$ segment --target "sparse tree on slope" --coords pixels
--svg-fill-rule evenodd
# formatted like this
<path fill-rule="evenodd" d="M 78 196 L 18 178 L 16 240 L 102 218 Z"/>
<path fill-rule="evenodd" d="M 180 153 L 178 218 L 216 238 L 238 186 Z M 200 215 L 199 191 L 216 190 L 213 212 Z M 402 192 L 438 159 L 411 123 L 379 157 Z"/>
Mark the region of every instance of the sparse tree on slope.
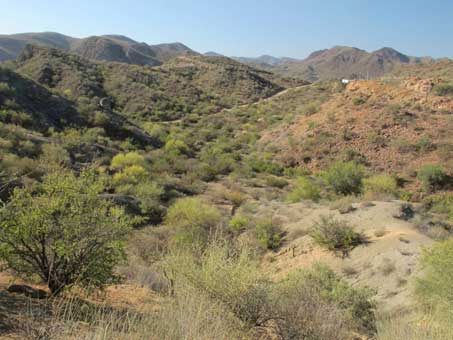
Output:
<path fill-rule="evenodd" d="M 122 243 L 131 228 L 132 221 L 122 210 L 109 201 L 103 199 L 98 195 L 104 190 L 103 185 L 92 171 L 85 171 L 77 178 L 71 171 L 60 169 L 44 177 L 43 182 L 32 188 L 21 188 L 15 190 L 9 203 L 0 210 L 0 258 L 4 260 L 10 269 L 23 276 L 38 275 L 54 295 L 59 294 L 65 288 L 72 285 L 100 287 L 104 284 L 115 281 L 114 266 L 126 258 Z"/>

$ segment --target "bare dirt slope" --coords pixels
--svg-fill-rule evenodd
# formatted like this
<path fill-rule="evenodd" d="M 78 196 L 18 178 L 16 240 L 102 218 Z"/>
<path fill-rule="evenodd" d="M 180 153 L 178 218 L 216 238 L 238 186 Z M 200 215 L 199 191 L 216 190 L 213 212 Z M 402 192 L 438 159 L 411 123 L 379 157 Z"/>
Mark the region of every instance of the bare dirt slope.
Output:
<path fill-rule="evenodd" d="M 361 286 L 369 286 L 377 291 L 376 298 L 382 310 L 393 311 L 410 306 L 412 299 L 411 285 L 420 271 L 417 267 L 419 257 L 423 247 L 429 246 L 433 241 L 428 237 L 419 232 L 413 224 L 394 217 L 400 212 L 402 202 L 376 202 L 372 204 L 355 204 L 356 210 L 348 214 L 342 215 L 336 210 L 331 210 L 328 206 L 306 203 L 288 204 L 272 201 L 260 206 L 256 214 L 271 213 L 274 218 L 279 220 L 287 234 L 284 246 L 278 253 L 269 255 L 273 259 L 265 263 L 265 267 L 276 279 L 283 278 L 291 271 L 318 263 L 326 264 L 354 285 Z M 360 246 L 351 251 L 349 255 L 345 257 L 323 249 L 314 244 L 308 233 L 313 224 L 319 219 L 321 215 L 331 215 L 338 219 L 346 220 L 366 237 L 367 243 Z"/>

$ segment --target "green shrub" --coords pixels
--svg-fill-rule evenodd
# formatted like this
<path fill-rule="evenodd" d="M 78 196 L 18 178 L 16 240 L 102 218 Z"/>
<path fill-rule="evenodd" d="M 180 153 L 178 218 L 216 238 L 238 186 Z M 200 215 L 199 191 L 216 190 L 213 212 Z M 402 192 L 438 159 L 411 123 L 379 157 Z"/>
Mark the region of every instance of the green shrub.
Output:
<path fill-rule="evenodd" d="M 289 274 L 287 278 L 280 284 L 280 288 L 284 293 L 280 293 L 281 304 L 290 305 L 294 303 L 300 303 L 299 299 L 293 302 L 289 301 L 288 298 L 302 297 L 302 302 L 307 299 L 307 295 L 311 295 L 312 298 L 320 297 L 322 301 L 328 303 L 331 307 L 335 306 L 340 310 L 344 323 L 348 324 L 348 327 L 360 332 L 371 335 L 375 333 L 376 329 L 376 324 L 375 313 L 376 305 L 373 297 L 375 293 L 371 290 L 366 288 L 355 288 L 340 278 L 330 269 L 326 265 L 318 264 L 309 269 L 301 270 Z M 309 306 L 316 308 L 317 306 L 313 302 Z M 327 316 L 329 312 L 325 311 L 322 315 Z M 337 339 L 338 335 L 334 335 L 331 339 Z M 305 292 L 301 295 L 296 292 Z M 325 339 L 323 337 L 312 339 Z M 329 327 L 325 323 L 323 327 Z M 308 308 L 309 313 L 313 312 Z"/>
<path fill-rule="evenodd" d="M 316 114 L 319 110 L 320 108 L 318 104 L 316 103 L 311 103 L 306 105 L 305 105 L 302 110 L 304 115 L 306 116 L 310 116 Z"/>
<path fill-rule="evenodd" d="M 177 156 L 190 153 L 189 152 L 189 148 L 185 142 L 184 141 L 172 139 L 168 139 L 164 147 L 165 150 L 168 154 Z"/>
<path fill-rule="evenodd" d="M 316 243 L 321 246 L 333 251 L 342 251 L 343 253 L 347 253 L 353 249 L 353 248 L 362 243 L 363 239 L 360 233 L 355 232 L 353 228 L 345 221 L 336 220 L 331 216 L 321 216 L 320 221 L 316 222 L 312 228 L 310 233 Z"/>
<path fill-rule="evenodd" d="M 186 245 L 204 245 L 211 235 L 221 224 L 222 218 L 218 209 L 196 198 L 183 198 L 175 202 L 168 210 L 164 223 L 175 231 L 175 240 L 179 243 Z"/>
<path fill-rule="evenodd" d="M 381 175 L 376 175 L 369 178 L 363 180 L 364 189 L 365 193 L 379 194 L 383 194 L 396 195 L 398 191 L 398 185 L 396 179 L 392 176 L 384 174 L 379 174 Z"/>
<path fill-rule="evenodd" d="M 139 184 L 142 180 L 143 182 L 148 175 L 148 174 L 145 168 L 139 165 L 133 165 L 125 167 L 121 172 L 116 173 L 113 177 L 113 180 L 116 185 L 125 184 Z"/>
<path fill-rule="evenodd" d="M 365 104 L 367 101 L 367 99 L 362 97 L 357 97 L 353 99 L 353 103 L 355 106 L 359 106 Z"/>
<path fill-rule="evenodd" d="M 447 215 L 447 218 L 451 221 L 453 221 L 453 195 L 448 193 L 447 194 L 435 195 L 431 195 L 424 200 L 424 205 L 426 209 L 430 212 L 437 214 L 442 214 Z"/>
<path fill-rule="evenodd" d="M 247 198 L 241 191 L 237 190 L 227 190 L 223 192 L 222 193 L 223 198 L 229 201 L 233 206 L 233 214 L 245 201 L 246 203 Z"/>
<path fill-rule="evenodd" d="M 168 135 L 167 131 L 164 126 L 161 125 L 157 123 L 146 122 L 143 125 L 144 130 L 153 138 L 159 140 L 163 145 Z"/>
<path fill-rule="evenodd" d="M 453 95 L 453 84 L 439 84 L 435 86 L 434 86 L 433 90 L 436 95 L 442 96 Z"/>
<path fill-rule="evenodd" d="M 205 147 L 200 153 L 199 157 L 202 162 L 204 162 L 203 166 L 205 180 L 210 180 L 215 179 L 216 176 L 221 175 L 225 175 L 232 171 L 235 161 L 230 153 L 228 153 L 223 150 L 219 148 L 213 147 Z"/>
<path fill-rule="evenodd" d="M 267 220 L 264 220 L 257 223 L 255 227 L 256 237 L 262 246 L 268 249 L 273 250 L 277 249 L 281 245 L 282 239 L 282 233 L 279 226 L 274 223 L 271 219 Z"/>
<path fill-rule="evenodd" d="M 266 180 L 266 185 L 272 187 L 279 188 L 281 189 L 285 187 L 289 184 L 286 180 L 281 178 L 275 177 L 271 176 L 273 177 L 267 177 Z"/>
<path fill-rule="evenodd" d="M 447 179 L 447 175 L 443 167 L 439 165 L 426 165 L 420 169 L 417 174 L 417 178 L 422 182 L 423 188 L 427 191 L 434 191 L 441 188 L 445 183 Z"/>
<path fill-rule="evenodd" d="M 358 164 L 354 162 L 337 162 L 331 166 L 325 171 L 321 173 L 321 177 L 325 180 L 328 186 L 337 194 L 346 195 L 355 194 L 359 194 L 362 190 L 362 180 L 363 180 L 365 171 L 363 166 Z"/>
<path fill-rule="evenodd" d="M 331 270 L 324 266 L 316 266 L 311 269 L 301 270 L 290 275 L 286 279 L 276 283 L 271 282 L 263 273 L 260 265 L 247 249 L 236 249 L 227 244 L 218 242 L 208 246 L 201 256 L 177 252 L 165 258 L 165 268 L 172 274 L 171 279 L 177 283 L 175 299 L 185 292 L 192 292 L 198 301 L 201 297 L 208 296 L 211 302 L 209 305 L 223 306 L 228 315 L 233 314 L 242 328 L 249 330 L 249 335 L 261 327 L 257 326 L 272 320 L 276 335 L 282 339 L 326 339 L 347 340 L 354 331 L 373 335 L 375 329 L 374 314 L 374 303 L 371 290 L 354 288 L 334 274 Z"/>
<path fill-rule="evenodd" d="M 300 202 L 302 200 L 309 200 L 318 201 L 321 196 L 320 194 L 321 192 L 318 185 L 317 185 L 310 179 L 306 177 L 301 177 L 297 179 L 295 184 L 295 188 L 289 193 L 287 198 L 289 202 L 294 203 Z"/>
<path fill-rule="evenodd" d="M 114 169 L 122 169 L 126 167 L 133 166 L 144 166 L 145 162 L 144 157 L 138 153 L 136 152 L 130 152 L 126 154 L 118 154 L 113 157 L 111 163 L 111 167 Z"/>
<path fill-rule="evenodd" d="M 132 193 L 140 202 L 141 213 L 149 217 L 150 222 L 155 223 L 160 222 L 162 217 L 163 211 L 161 204 L 161 198 L 164 194 L 165 190 L 161 186 L 156 183 L 147 180 L 141 182 L 133 188 Z"/>
<path fill-rule="evenodd" d="M 252 170 L 258 173 L 268 173 L 273 175 L 280 176 L 284 173 L 284 168 L 278 164 L 263 159 L 259 159 L 255 157 L 254 157 L 250 159 L 249 160 L 249 164 Z"/>
<path fill-rule="evenodd" d="M 239 233 L 243 231 L 247 226 L 249 222 L 247 218 L 245 217 L 239 216 L 235 216 L 230 220 L 229 225 L 230 230 L 235 233 Z"/>

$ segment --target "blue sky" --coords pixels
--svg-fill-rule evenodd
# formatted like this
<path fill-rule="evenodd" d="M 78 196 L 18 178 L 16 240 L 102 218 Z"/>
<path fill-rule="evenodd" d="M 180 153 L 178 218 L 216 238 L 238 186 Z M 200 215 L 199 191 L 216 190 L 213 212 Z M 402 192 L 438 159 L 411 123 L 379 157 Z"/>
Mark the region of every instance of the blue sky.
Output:
<path fill-rule="evenodd" d="M 227 1 L 213 0 L 186 1 L 180 0 L 153 0 L 149 1 L 101 0 L 56 1 L 44 0 L 0 0 L 2 19 L 0 23 L 0 33 L 7 34 L 21 32 L 54 31 L 77 37 L 106 34 L 122 34 L 151 44 L 155 43 L 179 41 L 200 52 L 215 51 L 226 55 L 253 56 L 267 54 L 303 58 L 313 51 L 338 45 L 349 45 L 372 51 L 388 45 L 405 53 L 418 56 L 453 57 L 453 0 L 383 0 L 379 1 L 357 0 L 231 0 Z"/>

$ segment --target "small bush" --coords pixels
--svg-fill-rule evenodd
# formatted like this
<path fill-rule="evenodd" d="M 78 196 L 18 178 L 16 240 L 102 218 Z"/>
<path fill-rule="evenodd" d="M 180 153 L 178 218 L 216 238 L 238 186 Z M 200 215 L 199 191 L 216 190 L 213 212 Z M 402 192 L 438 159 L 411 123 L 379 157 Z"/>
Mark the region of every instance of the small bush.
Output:
<path fill-rule="evenodd" d="M 345 221 L 336 220 L 331 216 L 321 216 L 321 220 L 314 224 L 310 233 L 316 243 L 321 246 L 333 251 L 342 251 L 343 253 L 347 253 L 353 249 L 353 248 L 362 243 L 362 236 L 358 233 Z"/>
<path fill-rule="evenodd" d="M 289 193 L 287 198 L 289 202 L 294 203 L 300 202 L 302 200 L 311 200 L 315 202 L 319 200 L 321 196 L 321 192 L 318 185 L 316 185 L 310 178 L 305 177 L 298 178 L 294 189 Z"/>
<path fill-rule="evenodd" d="M 221 216 L 218 209 L 195 198 L 184 198 L 177 201 L 169 208 L 165 220 L 165 224 L 170 227 L 175 231 L 175 240 L 179 243 L 187 245 L 195 245 L 205 244 L 209 237 L 221 223 Z"/>
<path fill-rule="evenodd" d="M 333 326 L 332 333 L 328 335 L 323 336 L 319 333 L 320 329 L 312 328 L 312 332 L 315 332 L 316 336 L 306 329 L 299 329 L 300 334 L 305 336 L 297 337 L 297 339 L 349 339 L 351 335 L 341 335 L 345 327 L 367 334 L 374 334 L 376 329 L 374 312 L 375 306 L 373 299 L 374 292 L 368 289 L 360 289 L 354 288 L 344 281 L 339 278 L 334 272 L 324 265 L 315 265 L 312 269 L 303 270 L 290 274 L 286 280 L 282 282 L 283 290 L 287 294 L 280 294 L 279 297 L 282 300 L 279 305 L 284 305 L 287 312 L 291 312 L 294 317 L 299 314 L 295 312 L 305 308 L 305 313 L 302 314 L 309 320 L 316 319 L 316 315 L 319 313 L 320 321 L 321 329 L 327 330 Z M 330 308 L 327 310 L 318 310 L 323 306 L 322 302 L 329 304 Z M 289 327 L 303 327 L 304 323 L 295 322 Z M 336 306 L 341 315 L 331 319 L 335 311 Z M 342 325 L 337 323 L 334 327 L 330 322 L 334 324 L 342 319 Z M 295 310 L 290 307 L 298 306 Z M 292 338 L 288 336 L 283 338 L 287 339 Z"/>
<path fill-rule="evenodd" d="M 435 86 L 433 90 L 436 95 L 442 96 L 453 95 L 453 84 L 439 84 Z"/>
<path fill-rule="evenodd" d="M 281 245 L 282 239 L 282 233 L 279 227 L 271 220 L 265 220 L 257 223 L 255 228 L 257 240 L 259 241 L 262 246 L 268 249 L 273 250 L 277 249 Z"/>
<path fill-rule="evenodd" d="M 224 198 L 229 201 L 230 201 L 233 206 L 233 212 L 243 204 L 246 202 L 247 198 L 241 191 L 237 190 L 228 190 L 222 193 L 223 197 Z"/>
<path fill-rule="evenodd" d="M 172 139 L 168 139 L 164 147 L 165 150 L 169 155 L 178 156 L 189 153 L 189 148 L 184 141 Z"/>
<path fill-rule="evenodd" d="M 428 197 L 424 201 L 424 205 L 426 210 L 433 213 L 438 214 L 445 214 L 449 221 L 453 221 L 453 194 L 442 194 L 440 195 L 432 195 Z"/>
<path fill-rule="evenodd" d="M 237 234 L 238 233 L 242 232 L 247 226 L 249 222 L 247 218 L 239 216 L 236 216 L 232 218 L 229 223 L 229 227 L 232 232 Z"/>
<path fill-rule="evenodd" d="M 273 177 L 267 177 L 266 180 L 266 185 L 272 187 L 279 188 L 281 189 L 285 187 L 289 184 L 286 180 L 281 178 L 275 177 L 271 176 Z"/>
<path fill-rule="evenodd" d="M 316 114 L 319 110 L 320 108 L 318 104 L 316 103 L 312 103 L 308 104 L 302 109 L 305 116 L 310 116 Z"/>
<path fill-rule="evenodd" d="M 424 190 L 428 191 L 434 191 L 441 188 L 445 183 L 447 179 L 447 175 L 443 167 L 439 165 L 426 165 L 420 169 L 416 177 L 422 182 Z"/>
<path fill-rule="evenodd" d="M 363 180 L 365 194 L 366 193 L 375 194 L 381 194 L 396 195 L 398 190 L 397 180 L 392 176 L 384 174 L 379 174 Z"/>
<path fill-rule="evenodd" d="M 280 176 L 284 173 L 284 168 L 278 164 L 272 162 L 267 160 L 261 159 L 254 157 L 249 160 L 249 164 L 252 170 L 258 173 L 266 173 L 271 174 L 276 176 Z"/>
<path fill-rule="evenodd" d="M 357 97 L 353 99 L 353 103 L 355 106 L 359 106 L 365 104 L 367 101 L 367 99 L 362 97 Z"/>
<path fill-rule="evenodd" d="M 358 194 L 362 191 L 362 182 L 364 175 L 364 167 L 353 162 L 337 162 L 330 167 L 324 172 L 320 175 L 332 189 L 335 193 L 343 195 Z"/>
<path fill-rule="evenodd" d="M 112 158 L 111 165 L 112 169 L 122 169 L 126 167 L 133 166 L 143 166 L 145 162 L 144 157 L 136 152 L 130 152 L 126 154 L 118 154 Z"/>

